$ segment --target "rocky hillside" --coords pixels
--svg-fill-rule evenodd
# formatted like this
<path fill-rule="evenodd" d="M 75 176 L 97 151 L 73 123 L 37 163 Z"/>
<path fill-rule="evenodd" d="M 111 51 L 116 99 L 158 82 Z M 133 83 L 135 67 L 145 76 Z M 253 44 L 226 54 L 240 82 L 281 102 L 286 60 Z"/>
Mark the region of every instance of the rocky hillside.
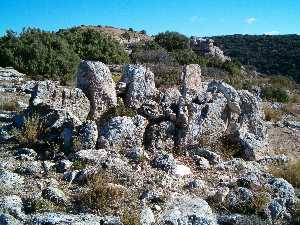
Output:
<path fill-rule="evenodd" d="M 225 82 L 217 80 L 203 81 L 200 66 L 193 63 L 182 68 L 177 85 L 157 87 L 154 74 L 148 67 L 132 64 L 123 66 L 121 78 L 116 79 L 106 65 L 98 61 L 83 61 L 79 64 L 76 87 L 64 86 L 51 80 L 37 81 L 26 80 L 24 76 L 11 68 L 0 69 L 1 90 L 0 169 L 0 224 L 41 224 L 158 225 L 202 225 L 299 224 L 299 164 L 300 128 L 296 110 L 292 113 L 282 110 L 286 105 L 263 102 L 256 91 L 237 90 Z M 281 109 L 281 118 L 274 116 L 274 110 Z"/>

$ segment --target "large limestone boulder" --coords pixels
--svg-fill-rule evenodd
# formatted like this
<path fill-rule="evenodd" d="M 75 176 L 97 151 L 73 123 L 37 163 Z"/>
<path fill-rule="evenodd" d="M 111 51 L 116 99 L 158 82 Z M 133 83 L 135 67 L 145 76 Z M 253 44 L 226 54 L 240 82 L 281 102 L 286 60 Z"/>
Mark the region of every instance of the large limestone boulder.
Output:
<path fill-rule="evenodd" d="M 89 101 L 82 91 L 80 89 L 60 86 L 55 82 L 47 80 L 47 81 L 38 82 L 35 87 L 32 94 L 30 105 L 28 110 L 34 110 L 34 112 L 38 113 L 40 117 L 43 117 L 45 125 L 52 128 L 59 128 L 68 123 L 69 125 L 76 126 L 81 125 L 86 119 L 90 110 Z"/>
<path fill-rule="evenodd" d="M 202 199 L 197 197 L 187 196 L 178 196 L 180 197 L 175 197 L 170 200 L 166 205 L 165 209 L 159 216 L 158 220 L 158 224 L 167 225 L 217 225 L 217 222 L 215 216 L 212 211 L 212 210 L 206 201 Z"/>
<path fill-rule="evenodd" d="M 113 118 L 106 123 L 100 128 L 99 133 L 99 140 L 100 146 L 107 147 L 121 148 L 129 148 L 137 146 L 142 146 L 145 129 L 147 124 L 147 120 L 143 117 L 138 115 L 139 116 L 129 117 L 124 116 L 122 117 L 117 117 Z"/>
<path fill-rule="evenodd" d="M 90 118 L 95 119 L 100 118 L 102 114 L 106 112 L 109 108 L 117 105 L 117 99 L 115 87 L 115 84 L 112 78 L 112 75 L 108 67 L 104 64 L 100 62 L 94 61 L 82 61 L 79 66 L 77 77 L 77 87 L 81 89 L 86 95 L 90 101 L 91 107 L 90 114 Z"/>
<path fill-rule="evenodd" d="M 157 93 L 154 80 L 154 75 L 149 69 L 144 67 L 140 65 L 129 65 L 125 67 L 123 75 L 121 81 L 122 82 L 126 84 L 126 103 L 131 107 L 133 107 L 137 109 L 141 107 L 146 101 L 147 100 L 155 96 Z"/>

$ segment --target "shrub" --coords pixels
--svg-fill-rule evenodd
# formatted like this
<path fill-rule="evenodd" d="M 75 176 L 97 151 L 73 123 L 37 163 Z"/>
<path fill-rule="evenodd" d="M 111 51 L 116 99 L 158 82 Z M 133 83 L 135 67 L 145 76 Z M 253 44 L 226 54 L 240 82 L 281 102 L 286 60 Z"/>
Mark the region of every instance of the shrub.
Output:
<path fill-rule="evenodd" d="M 80 200 L 84 205 L 93 210 L 96 210 L 107 211 L 119 208 L 119 200 L 123 195 L 123 190 L 118 187 L 114 184 L 110 182 L 112 182 L 112 177 L 106 174 L 105 175 L 101 174 L 94 174 L 88 181 L 88 190 L 82 195 Z"/>
<path fill-rule="evenodd" d="M 144 29 L 140 31 L 140 33 L 146 35 L 147 34 L 146 29 L 145 31 Z"/>
<path fill-rule="evenodd" d="M 151 70 L 155 75 L 155 83 L 158 87 L 163 86 L 170 86 L 177 85 L 178 83 L 181 72 L 181 67 L 179 66 L 168 65 L 160 63 L 159 64 L 151 65 Z"/>
<path fill-rule="evenodd" d="M 300 177 L 299 173 L 300 169 L 300 160 L 298 159 L 294 161 L 291 161 L 288 163 L 284 165 L 276 166 L 271 166 L 269 169 L 272 174 L 276 177 L 281 177 L 283 178 L 293 185 L 294 187 L 299 188 L 300 188 Z"/>
<path fill-rule="evenodd" d="M 269 79 L 269 83 L 270 83 L 272 87 L 277 88 L 281 88 L 290 89 L 290 90 L 295 88 L 296 86 L 296 82 L 291 78 L 285 76 L 279 75 L 275 76 L 271 76 L 270 81 Z"/>
<path fill-rule="evenodd" d="M 207 63 L 207 59 L 198 55 L 193 51 L 190 49 L 185 49 L 183 50 L 176 50 L 172 52 L 172 55 L 175 59 L 180 65 L 197 64 L 202 65 L 200 66 L 205 66 Z"/>
<path fill-rule="evenodd" d="M 125 51 L 117 41 L 116 41 L 110 36 L 102 31 L 89 28 L 85 28 L 79 29 L 74 28 L 72 29 L 59 31 L 58 35 L 67 40 L 69 44 L 75 52 L 79 55 L 80 59 L 91 60 L 95 60 L 100 61 L 107 64 L 120 64 L 129 62 L 129 57 Z"/>
<path fill-rule="evenodd" d="M 190 47 L 189 40 L 186 36 L 177 32 L 173 32 L 168 31 L 161 33 L 155 36 L 155 42 L 159 44 L 160 46 L 164 48 L 168 51 L 170 52 L 174 50 L 178 50 L 187 49 Z"/>
<path fill-rule="evenodd" d="M 268 107 L 266 107 L 264 108 L 265 120 L 268 121 L 272 121 L 276 122 L 280 120 L 282 116 L 282 112 L 278 110 Z"/>
<path fill-rule="evenodd" d="M 271 87 L 270 86 L 262 89 L 262 97 L 265 99 L 273 101 L 282 102 L 288 102 L 289 98 L 288 94 L 287 94 L 286 90 L 285 90 L 281 88 L 277 88 Z"/>
<path fill-rule="evenodd" d="M 41 144 L 42 141 L 41 136 L 43 135 L 44 131 L 43 126 L 41 120 L 39 116 L 35 114 L 31 114 L 33 115 L 27 117 L 24 122 L 24 125 L 19 129 L 13 129 L 12 133 L 20 145 L 24 146 L 25 147 L 33 147 L 39 144 Z"/>
<path fill-rule="evenodd" d="M 167 51 L 162 49 L 157 49 L 159 50 L 145 50 L 139 51 L 132 53 L 131 57 L 133 62 L 136 63 L 153 64 L 157 64 L 159 63 L 168 65 L 172 65 L 176 63 L 176 61 Z"/>
<path fill-rule="evenodd" d="M 72 80 L 78 64 L 80 60 L 78 56 L 69 45 L 67 41 L 54 33 L 42 31 L 38 29 L 27 28 L 19 36 L 15 33 L 9 30 L 6 35 L 0 39 L 0 66 L 11 66 L 35 79 L 40 75 L 47 79 L 53 79 L 61 81 L 63 83 Z"/>

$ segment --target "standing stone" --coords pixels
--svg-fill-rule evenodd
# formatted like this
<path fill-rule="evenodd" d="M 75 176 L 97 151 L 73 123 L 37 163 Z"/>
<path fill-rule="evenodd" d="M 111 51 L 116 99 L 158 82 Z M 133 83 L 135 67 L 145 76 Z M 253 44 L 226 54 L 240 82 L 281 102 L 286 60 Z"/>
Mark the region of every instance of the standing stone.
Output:
<path fill-rule="evenodd" d="M 104 64 L 100 62 L 94 61 L 82 61 L 79 66 L 77 77 L 77 87 L 81 89 L 86 95 L 90 101 L 91 108 L 90 113 L 90 118 L 97 119 L 110 108 L 117 105 L 117 99 L 115 87 L 115 84 L 112 78 L 112 75 L 108 67 Z"/>
<path fill-rule="evenodd" d="M 140 65 L 127 65 L 129 66 L 125 67 L 124 73 L 122 77 L 122 82 L 126 83 L 127 90 L 126 95 L 126 101 L 129 106 L 137 109 L 141 107 L 147 100 L 156 95 L 157 90 L 156 89 L 154 79 L 154 74 L 148 69 Z"/>
<path fill-rule="evenodd" d="M 188 100 L 192 100 L 192 99 L 201 89 L 201 69 L 199 65 L 197 64 L 189 64 L 191 65 L 187 65 L 183 68 L 183 72 L 181 78 L 182 86 L 181 91 L 183 96 L 187 98 Z"/>

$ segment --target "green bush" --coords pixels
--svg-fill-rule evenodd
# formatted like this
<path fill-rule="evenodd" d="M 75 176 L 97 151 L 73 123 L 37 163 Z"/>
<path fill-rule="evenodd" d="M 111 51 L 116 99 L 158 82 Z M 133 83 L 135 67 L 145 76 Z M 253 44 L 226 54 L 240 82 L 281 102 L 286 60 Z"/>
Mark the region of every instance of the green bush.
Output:
<path fill-rule="evenodd" d="M 42 31 L 38 29 L 27 28 L 23 30 L 19 36 L 15 33 L 9 30 L 6 35 L 0 38 L 0 66 L 6 67 L 7 66 L 11 66 L 20 71 L 30 76 L 34 79 L 38 79 L 37 75 L 41 75 L 45 78 L 58 80 L 64 83 L 72 79 L 79 61 L 79 58 L 69 45 L 67 41 L 54 33 Z"/>
<path fill-rule="evenodd" d="M 266 87 L 262 89 L 262 97 L 265 99 L 278 102 L 288 102 L 289 98 L 287 91 L 281 88 L 276 88 L 269 86 L 271 87 Z"/>
<path fill-rule="evenodd" d="M 190 47 L 189 40 L 186 36 L 177 32 L 173 32 L 168 31 L 161 33 L 155 36 L 155 42 L 159 44 L 160 46 L 164 48 L 168 51 L 170 52 L 174 50 L 180 50 L 187 49 Z"/>
<path fill-rule="evenodd" d="M 67 40 L 69 44 L 79 56 L 80 59 L 91 60 L 95 60 L 100 61 L 107 64 L 120 64 L 129 62 L 129 57 L 125 51 L 120 45 L 117 41 L 116 41 L 110 36 L 102 31 L 89 28 L 85 28 L 79 29 L 74 28 L 67 30 L 62 30 L 58 32 L 58 35 Z"/>
<path fill-rule="evenodd" d="M 201 65 L 202 66 L 206 66 L 208 60 L 204 57 L 202 57 L 198 55 L 193 51 L 190 49 L 185 49 L 183 50 L 176 50 L 171 53 L 171 54 L 180 65 L 197 64 Z"/>
<path fill-rule="evenodd" d="M 177 85 L 179 80 L 179 77 L 181 73 L 181 66 L 162 64 L 164 63 L 157 63 L 159 64 L 151 65 L 151 70 L 155 75 L 155 83 L 158 87 L 163 86 L 170 86 Z"/>

